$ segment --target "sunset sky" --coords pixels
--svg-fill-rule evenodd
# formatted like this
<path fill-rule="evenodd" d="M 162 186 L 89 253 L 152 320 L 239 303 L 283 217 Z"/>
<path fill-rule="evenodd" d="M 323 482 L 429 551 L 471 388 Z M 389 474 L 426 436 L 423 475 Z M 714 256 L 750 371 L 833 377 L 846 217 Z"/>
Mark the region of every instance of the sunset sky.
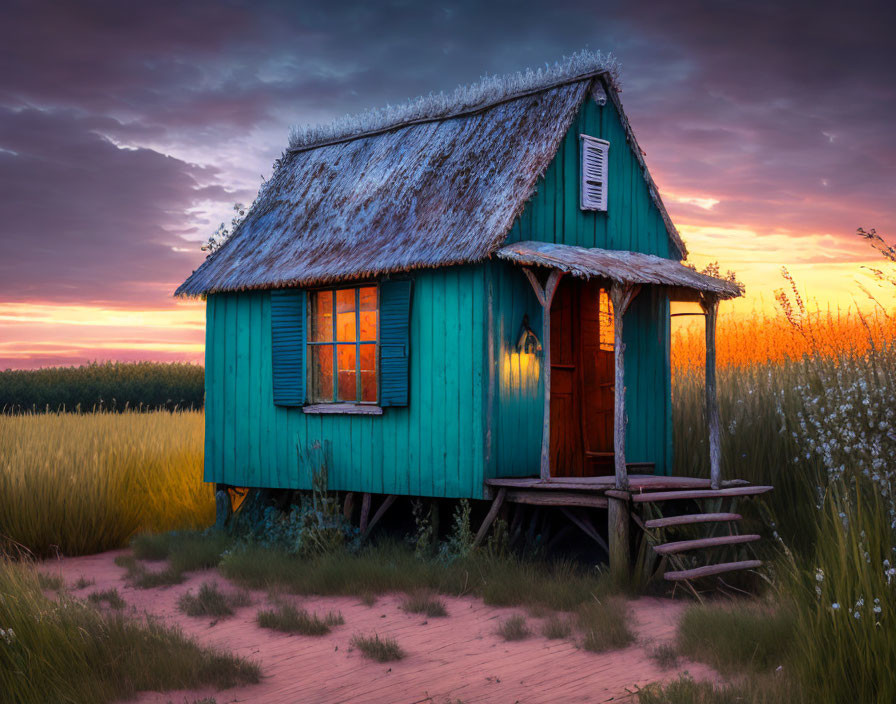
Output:
<path fill-rule="evenodd" d="M 715 259 L 746 282 L 748 295 L 734 311 L 771 310 L 785 264 L 809 297 L 822 306 L 868 305 L 856 282 L 869 280 L 860 267 L 877 260 L 854 233 L 857 226 L 874 227 L 889 241 L 896 240 L 896 95 L 893 3 L 867 3 L 695 2 L 413 2 L 143 2 L 44 3 L 5 1 L 0 32 L 0 369 L 113 360 L 203 360 L 204 304 L 174 300 L 171 292 L 205 257 L 198 247 L 239 201 L 248 204 L 285 146 L 290 124 L 321 121 L 476 80 L 479 76 L 539 66 L 583 48 L 612 52 L 622 64 L 622 99 L 668 208 L 699 267 Z"/>

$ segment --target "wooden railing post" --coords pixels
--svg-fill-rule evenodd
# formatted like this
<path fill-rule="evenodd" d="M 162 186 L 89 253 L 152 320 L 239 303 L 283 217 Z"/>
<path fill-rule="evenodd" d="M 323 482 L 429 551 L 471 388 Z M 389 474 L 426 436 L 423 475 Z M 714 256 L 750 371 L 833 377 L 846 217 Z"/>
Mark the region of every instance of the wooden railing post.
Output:
<path fill-rule="evenodd" d="M 709 438 L 710 472 L 711 484 L 712 489 L 719 489 L 721 482 L 721 460 L 719 407 L 718 403 L 716 373 L 716 325 L 719 300 L 715 297 L 706 296 L 701 299 L 700 305 L 705 314 L 706 359 L 705 374 L 706 412 Z"/>
<path fill-rule="evenodd" d="M 543 431 L 540 464 L 540 477 L 543 482 L 550 478 L 550 400 L 551 378 L 551 332 L 550 328 L 551 308 L 552 301 L 563 272 L 556 269 L 552 270 L 543 289 L 534 272 L 526 266 L 523 270 L 529 280 L 542 307 L 542 332 L 543 370 L 542 376 L 544 391 Z"/>
<path fill-rule="evenodd" d="M 614 390 L 614 455 L 615 485 L 618 490 L 628 490 L 628 479 L 625 452 L 626 426 L 624 359 L 623 324 L 624 315 L 640 287 L 629 283 L 614 282 L 611 286 L 610 297 L 613 306 L 615 371 Z"/>

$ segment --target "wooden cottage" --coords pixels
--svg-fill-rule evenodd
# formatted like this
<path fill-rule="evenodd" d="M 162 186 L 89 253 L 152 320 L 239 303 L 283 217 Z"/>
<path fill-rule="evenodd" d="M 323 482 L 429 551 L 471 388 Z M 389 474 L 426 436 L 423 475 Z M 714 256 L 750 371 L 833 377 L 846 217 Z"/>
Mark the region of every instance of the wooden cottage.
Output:
<path fill-rule="evenodd" d="M 627 529 L 631 498 L 655 490 L 750 493 L 755 487 L 721 487 L 711 348 L 708 394 L 713 476 L 704 480 L 672 477 L 670 300 L 699 301 L 707 314 L 707 342 L 712 347 L 717 303 L 742 293 L 736 283 L 696 272 L 681 263 L 687 251 L 664 206 L 618 98 L 614 65 L 598 55 L 580 54 L 550 70 L 484 80 L 478 84 L 292 135 L 290 144 L 241 225 L 177 290 L 177 295 L 207 297 L 205 480 L 223 485 L 310 490 L 315 469 L 325 463 L 329 490 L 365 495 L 365 523 L 371 495 L 495 499 L 483 532 L 503 501 L 566 506 L 586 531 L 594 525 L 578 510 L 610 507 L 611 535 Z M 624 534 L 611 550 L 628 549 Z"/>

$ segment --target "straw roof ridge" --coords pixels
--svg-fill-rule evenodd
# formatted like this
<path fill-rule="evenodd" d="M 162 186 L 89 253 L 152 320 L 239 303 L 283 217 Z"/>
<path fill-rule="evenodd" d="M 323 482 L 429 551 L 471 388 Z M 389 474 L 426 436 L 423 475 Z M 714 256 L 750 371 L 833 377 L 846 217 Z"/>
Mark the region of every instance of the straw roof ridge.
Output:
<path fill-rule="evenodd" d="M 667 213 L 621 105 L 616 87 L 618 65 L 613 57 L 596 52 L 580 52 L 544 70 L 522 72 L 460 88 L 452 96 L 431 95 L 398 107 L 365 114 L 301 132 L 277 161 L 272 175 L 262 186 L 247 215 L 224 244 L 204 261 L 176 291 L 175 296 L 200 296 L 217 292 L 315 285 L 407 271 L 483 261 L 500 249 L 513 223 L 527 205 L 582 104 L 589 95 L 601 104 L 610 99 L 620 114 L 627 139 L 641 167 L 650 195 L 663 218 L 676 258 L 686 255 L 686 248 Z"/>
<path fill-rule="evenodd" d="M 327 123 L 312 125 L 296 125 L 291 128 L 288 151 L 298 151 L 346 140 L 372 135 L 413 124 L 447 119 L 486 109 L 502 102 L 561 85 L 604 74 L 618 88 L 620 65 L 615 56 L 597 51 L 582 50 L 542 68 L 526 70 L 504 75 L 485 75 L 478 82 L 458 86 L 452 93 L 439 92 L 417 97 L 404 103 L 369 109 L 360 113 L 347 115 Z"/>

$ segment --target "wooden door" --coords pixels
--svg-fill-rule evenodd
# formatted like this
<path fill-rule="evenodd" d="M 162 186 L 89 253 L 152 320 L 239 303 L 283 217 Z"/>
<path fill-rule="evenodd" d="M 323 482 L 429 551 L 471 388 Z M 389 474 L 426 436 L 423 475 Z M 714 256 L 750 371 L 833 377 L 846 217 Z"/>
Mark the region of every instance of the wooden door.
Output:
<path fill-rule="evenodd" d="M 613 352 L 601 348 L 600 286 L 566 277 L 561 283 L 555 295 L 551 311 L 551 476 L 573 477 L 613 474 Z"/>

